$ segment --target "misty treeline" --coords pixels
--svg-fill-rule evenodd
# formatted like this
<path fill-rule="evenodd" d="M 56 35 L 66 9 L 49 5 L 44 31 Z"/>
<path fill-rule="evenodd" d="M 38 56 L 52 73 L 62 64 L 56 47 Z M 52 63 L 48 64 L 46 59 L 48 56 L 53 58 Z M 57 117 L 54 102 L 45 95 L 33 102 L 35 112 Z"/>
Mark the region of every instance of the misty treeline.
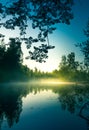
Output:
<path fill-rule="evenodd" d="M 86 63 L 85 60 L 82 62 L 76 61 L 75 54 L 74 52 L 69 53 L 66 57 L 66 55 L 63 55 L 61 58 L 61 62 L 59 64 L 58 68 L 52 72 L 51 73 L 47 72 L 42 72 L 36 68 L 33 70 L 32 70 L 26 66 L 23 65 L 23 54 L 21 48 L 21 43 L 17 40 L 13 38 L 12 40 L 11 38 L 7 48 L 3 41 L 0 46 L 0 82 L 11 81 L 27 81 L 33 79 L 50 78 L 55 78 L 64 80 L 69 81 L 89 81 L 89 68 Z"/>
<path fill-rule="evenodd" d="M 36 67 L 34 70 L 32 70 L 26 66 L 24 65 L 23 64 L 23 53 L 21 49 L 21 42 L 17 39 L 19 38 L 15 39 L 17 38 L 11 38 L 9 43 L 8 44 L 7 46 L 3 41 L 0 41 L 0 82 L 5 82 L 5 81 L 7 82 L 11 81 L 9 82 L 16 81 L 27 81 L 31 79 L 34 79 L 48 76 L 49 74 L 46 73 L 46 74 L 43 72 L 38 71 Z"/>
<path fill-rule="evenodd" d="M 67 55 L 63 55 L 61 59 L 61 61 L 59 65 L 58 69 L 53 71 L 53 75 L 55 75 L 55 77 L 59 77 L 59 79 L 70 81 L 77 81 L 75 82 L 82 81 L 89 81 L 89 69 L 85 63 L 84 64 L 84 60 L 83 62 L 76 61 L 75 54 L 76 53 L 72 52 L 71 53 L 66 56 Z"/>
<path fill-rule="evenodd" d="M 61 77 L 68 80 L 79 81 L 89 81 L 89 19 L 86 26 L 87 27 L 83 30 L 84 32 L 84 34 L 86 38 L 86 40 L 80 43 L 76 43 L 76 47 L 79 47 L 81 52 L 82 52 L 82 53 L 84 57 L 83 61 L 82 62 L 76 61 L 75 57 L 75 53 L 73 52 L 72 52 L 66 56 L 67 55 L 62 56 L 61 63 L 59 65 L 59 69 L 54 71 L 54 75 L 55 74 L 59 75 L 60 79 Z"/>
<path fill-rule="evenodd" d="M 8 43 L 8 47 L 2 42 L 4 41 L 1 41 L 0 48 L 0 79 L 1 83 L 3 81 L 9 81 L 11 78 L 11 80 L 16 79 L 18 79 L 19 76 L 21 78 L 24 74 L 23 68 L 24 70 L 27 69 L 23 66 L 22 65 L 22 57 L 21 44 L 20 42 L 15 40 L 16 39 L 10 39 L 10 42 Z"/>
<path fill-rule="evenodd" d="M 49 39 L 49 35 L 53 33 L 56 28 L 56 24 L 64 23 L 65 24 L 69 25 L 71 20 L 73 19 L 73 11 L 72 13 L 73 0 L 69 0 L 61 1 L 63 0 L 58 1 L 52 0 L 51 1 L 45 0 L 46 1 L 40 0 L 29 0 L 31 1 L 25 0 L 21 0 L 13 1 L 15 0 L 9 1 L 7 0 L 7 2 L 3 1 L 1 2 L 0 0 L 0 28 L 3 28 L 8 29 L 14 31 L 17 27 L 20 32 L 19 36 L 14 38 L 9 38 L 9 42 L 5 44 L 5 40 L 6 36 L 1 31 L 0 35 L 0 82 L 7 81 L 19 80 L 23 81 L 33 78 L 38 78 L 47 77 L 45 78 L 52 77 L 63 78 L 67 80 L 88 80 L 89 74 L 89 21 L 88 23 L 85 30 L 84 29 L 84 34 L 87 38 L 87 40 L 77 44 L 76 46 L 80 48 L 84 56 L 84 60 L 81 64 L 77 61 L 75 61 L 75 54 L 72 52 L 66 56 L 62 56 L 62 59 L 58 69 L 53 71 L 52 73 L 45 73 L 41 72 L 36 69 L 34 71 L 25 66 L 22 65 L 23 61 L 23 53 L 21 49 L 21 45 L 24 41 L 28 50 L 29 54 L 28 58 L 37 62 L 45 62 L 48 57 L 48 53 L 49 49 L 53 49 L 55 47 L 51 45 L 50 44 Z M 29 34 L 27 32 L 28 27 L 30 26 L 29 23 L 30 23 L 33 30 L 35 29 L 39 30 L 37 31 L 37 35 L 35 38 Z M 34 45 L 32 44 L 35 43 L 42 43 L 39 47 L 38 44 Z M 33 45 L 33 49 L 31 50 L 32 45 Z"/>
<path fill-rule="evenodd" d="M 77 61 L 76 60 L 75 56 L 76 57 L 74 52 L 71 52 L 67 55 L 63 55 L 61 58 L 61 62 L 59 64 L 58 68 L 52 72 L 51 73 L 47 72 L 42 72 L 36 68 L 33 70 L 32 70 L 26 66 L 23 65 L 23 54 L 21 46 L 22 43 L 20 42 L 18 38 L 10 38 L 10 40 L 8 44 L 4 44 L 6 43 L 2 40 L 0 40 L 0 82 L 7 81 L 27 81 L 31 79 L 46 78 L 56 78 L 68 81 L 77 81 L 75 82 L 82 81 L 89 81 L 89 20 L 88 23 L 85 30 L 84 31 L 84 35 L 87 37 L 86 41 L 85 41 L 81 43 L 77 43 L 76 46 L 80 48 L 83 54 L 84 58 L 85 59 L 81 62 Z"/>

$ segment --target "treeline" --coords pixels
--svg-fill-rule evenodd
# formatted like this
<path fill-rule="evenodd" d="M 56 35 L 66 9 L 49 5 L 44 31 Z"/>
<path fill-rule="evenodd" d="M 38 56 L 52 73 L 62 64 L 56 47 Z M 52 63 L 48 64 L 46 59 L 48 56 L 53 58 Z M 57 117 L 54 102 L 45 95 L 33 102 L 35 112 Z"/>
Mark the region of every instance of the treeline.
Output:
<path fill-rule="evenodd" d="M 75 54 L 76 53 L 72 52 L 71 53 L 66 56 L 67 55 L 62 56 L 62 57 L 61 61 L 57 70 L 54 70 L 52 74 L 55 76 L 53 77 L 59 77 L 61 79 L 69 81 L 78 81 L 76 82 L 81 81 L 89 81 L 89 68 L 84 62 L 80 62 L 75 60 Z"/>
<path fill-rule="evenodd" d="M 89 82 L 89 67 L 86 63 L 85 60 L 81 62 L 77 61 L 76 62 L 76 57 L 74 52 L 69 53 L 67 56 L 65 55 L 64 54 L 61 58 L 61 62 L 59 64 L 58 68 L 52 72 L 48 73 L 50 72 L 45 72 L 45 73 L 38 70 L 37 69 L 36 67 L 34 71 L 33 74 L 34 79 L 45 78 L 47 79 L 48 78 L 58 79 L 63 81 L 67 81 L 82 82 Z"/>
<path fill-rule="evenodd" d="M 84 61 L 82 62 L 76 61 L 76 57 L 74 52 L 69 53 L 66 57 L 66 55 L 63 55 L 61 58 L 61 62 L 59 64 L 58 68 L 55 70 L 51 72 L 42 72 L 36 68 L 35 67 L 34 71 L 32 70 L 31 69 L 29 73 L 30 75 L 30 79 L 42 79 L 40 78 L 45 79 L 49 79 L 47 78 L 51 79 L 50 78 L 54 79 L 58 79 L 63 81 L 67 81 L 82 82 L 89 82 L 89 68 L 85 62 Z"/>
<path fill-rule="evenodd" d="M 28 76 L 30 74 L 28 74 L 30 70 L 28 72 L 28 68 L 27 67 L 22 65 L 23 58 L 23 54 L 21 50 L 21 43 L 17 40 L 13 38 L 12 38 L 8 44 L 7 46 L 3 41 L 1 41 L 0 46 L 0 82 L 6 81 L 10 81 L 17 80 L 17 81 L 19 80 L 23 80 L 23 79 L 25 80 Z"/>
<path fill-rule="evenodd" d="M 50 77 L 50 74 L 48 73 L 41 72 L 35 68 L 35 70 L 32 70 L 26 66 L 25 66 L 21 63 L 23 63 L 23 54 L 21 48 L 21 43 L 18 39 L 14 38 L 11 38 L 9 43 L 8 44 L 7 46 L 3 41 L 1 41 L 0 46 L 0 83 L 3 82 L 21 81 L 27 81 L 32 79 L 45 78 Z"/>
<path fill-rule="evenodd" d="M 46 72 L 42 72 L 36 68 L 33 70 L 30 69 L 22 64 L 23 60 L 23 54 L 21 50 L 21 44 L 18 39 L 11 38 L 9 43 L 8 46 L 8 48 L 3 41 L 0 45 L 0 82 L 19 81 L 27 81 L 33 79 L 50 78 L 55 78 L 64 80 L 69 81 L 89 81 L 89 67 L 84 62 L 80 63 L 80 62 L 75 60 L 75 54 L 76 53 L 72 52 L 66 56 L 67 55 L 62 56 L 61 61 L 59 64 L 59 68 L 50 73 Z"/>

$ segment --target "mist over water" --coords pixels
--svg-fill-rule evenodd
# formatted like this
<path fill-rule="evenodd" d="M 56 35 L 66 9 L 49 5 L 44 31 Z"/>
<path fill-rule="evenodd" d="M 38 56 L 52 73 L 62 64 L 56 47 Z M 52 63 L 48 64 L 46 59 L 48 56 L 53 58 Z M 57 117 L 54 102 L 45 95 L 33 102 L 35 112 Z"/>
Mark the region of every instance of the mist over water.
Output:
<path fill-rule="evenodd" d="M 67 130 L 65 129 L 72 130 L 79 129 L 83 130 L 87 130 L 89 122 L 88 118 L 89 114 L 89 108 L 88 104 L 89 100 L 89 86 L 87 85 L 76 85 L 75 83 L 69 84 L 64 83 L 61 81 L 57 83 L 52 79 L 53 83 L 50 84 L 50 79 L 46 80 L 46 78 L 44 84 L 42 79 L 39 83 L 39 80 L 35 81 L 35 80 L 27 82 L 21 82 L 15 83 L 17 82 L 5 84 L 0 85 L 0 126 L 1 130 L 24 130 L 28 129 L 33 130 L 59 130 Z"/>

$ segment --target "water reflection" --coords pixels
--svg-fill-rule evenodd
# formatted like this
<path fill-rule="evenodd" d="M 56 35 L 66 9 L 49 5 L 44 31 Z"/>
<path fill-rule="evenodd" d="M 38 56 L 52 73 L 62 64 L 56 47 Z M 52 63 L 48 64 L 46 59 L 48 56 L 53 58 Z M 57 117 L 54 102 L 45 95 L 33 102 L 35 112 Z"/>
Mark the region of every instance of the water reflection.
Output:
<path fill-rule="evenodd" d="M 89 107 L 87 104 L 87 108 L 85 104 L 86 104 L 89 100 L 89 86 L 83 86 L 69 85 L 65 85 L 55 86 L 57 85 L 51 86 L 49 85 L 47 86 L 35 84 L 35 85 L 26 84 L 22 85 L 22 84 L 17 85 L 13 84 L 15 85 L 4 85 L 0 86 L 0 128 L 5 119 L 7 122 L 9 127 L 11 127 L 17 123 L 19 122 L 20 117 L 21 113 L 23 110 L 23 104 L 22 100 L 23 96 L 25 98 L 28 94 L 33 93 L 34 93 L 35 96 L 38 93 L 40 93 L 45 90 L 47 91 L 50 90 L 57 95 L 59 102 L 60 105 L 62 110 L 66 110 L 70 112 L 71 113 L 76 113 L 76 115 L 78 115 L 83 118 L 84 116 L 86 121 L 87 120 L 88 127 L 89 125 L 89 121 L 86 119 L 88 119 L 89 113 Z M 83 114 L 82 115 L 82 116 L 79 115 Z M 30 101 L 30 96 L 29 99 Z M 87 116 L 86 114 L 87 111 Z M 83 106 L 85 105 L 85 107 Z"/>
<path fill-rule="evenodd" d="M 61 102 L 61 107 L 63 110 L 67 110 L 71 113 L 76 113 L 76 115 L 77 115 L 84 119 L 85 121 L 86 119 L 87 125 L 87 129 L 89 130 L 89 86 L 87 85 L 85 86 L 81 85 L 83 86 L 79 86 L 75 85 L 75 86 L 64 87 L 60 89 L 59 88 L 59 92 L 58 91 L 57 89 L 56 92 L 54 88 L 54 93 L 55 92 L 58 93 L 59 93 L 59 99 L 60 104 Z"/>
<path fill-rule="evenodd" d="M 76 110 L 81 108 L 83 105 L 89 101 L 89 86 L 71 86 L 69 87 L 61 88 L 59 93 L 60 97 L 59 95 L 59 100 L 61 103 L 62 109 L 66 110 L 64 109 L 66 109 L 70 112 L 72 113 L 76 112 Z"/>
<path fill-rule="evenodd" d="M 19 120 L 20 114 L 22 110 L 22 97 L 27 95 L 28 93 L 28 88 L 24 87 L 14 86 L 9 85 L 11 86 L 2 85 L 4 86 L 0 86 L 0 127 L 3 122 L 3 120 L 7 120 L 8 125 L 10 128 L 13 124 L 18 122 Z"/>

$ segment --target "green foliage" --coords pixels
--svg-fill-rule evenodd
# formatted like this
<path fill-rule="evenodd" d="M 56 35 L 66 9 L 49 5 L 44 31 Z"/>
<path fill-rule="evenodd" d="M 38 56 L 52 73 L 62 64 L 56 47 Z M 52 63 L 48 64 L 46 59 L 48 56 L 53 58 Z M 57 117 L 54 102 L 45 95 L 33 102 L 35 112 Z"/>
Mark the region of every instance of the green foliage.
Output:
<path fill-rule="evenodd" d="M 45 59 L 48 58 L 47 54 L 49 49 L 53 49 L 55 47 L 53 46 L 49 46 L 49 42 L 48 35 L 54 32 L 55 28 L 56 29 L 54 25 L 58 24 L 59 23 L 64 23 L 69 25 L 70 24 L 70 20 L 73 19 L 73 15 L 72 10 L 73 0 L 64 0 L 66 1 L 58 0 L 49 0 L 51 1 L 45 0 L 16 0 L 18 1 L 11 0 L 13 1 L 4 2 L 0 3 L 0 27 L 4 27 L 7 29 L 15 30 L 16 28 L 17 27 L 18 27 L 20 31 L 20 35 L 19 38 L 20 42 L 24 41 L 26 43 L 27 49 L 30 49 L 32 43 L 39 42 L 48 42 L 48 45 L 43 44 L 37 48 L 36 45 L 33 49 L 35 50 L 32 52 L 30 50 L 29 56 L 26 58 L 32 58 L 30 59 L 35 60 L 38 62 L 45 62 Z M 33 29 L 38 29 L 38 32 L 37 37 L 33 38 L 32 36 L 26 37 L 27 29 L 30 25 L 28 24 L 30 23 Z M 3 37 L 2 35 L 1 33 L 1 37 Z M 45 47 L 45 52 L 44 50 Z"/>
<path fill-rule="evenodd" d="M 23 54 L 21 50 L 21 43 L 17 37 L 17 39 L 15 38 L 11 38 L 9 43 L 7 48 L 3 42 L 2 42 L 0 46 L 0 82 L 16 81 L 26 81 L 31 79 L 46 78 L 52 76 L 48 73 L 46 73 L 40 72 L 36 67 L 34 71 L 29 69 L 27 66 L 22 65 L 22 58 Z"/>
<path fill-rule="evenodd" d="M 84 56 L 84 63 L 87 71 L 89 72 L 89 19 L 86 27 L 84 31 L 84 35 L 86 36 L 87 40 L 77 44 L 76 46 L 80 47 L 81 50 Z"/>
<path fill-rule="evenodd" d="M 71 53 L 66 56 L 68 57 L 64 56 L 66 55 L 62 56 L 62 59 L 59 66 L 59 69 L 66 72 L 71 71 L 76 71 L 78 68 L 79 64 L 76 60 L 75 62 L 75 54 L 76 53 L 72 52 Z"/>
<path fill-rule="evenodd" d="M 67 59 L 68 68 L 73 71 L 73 70 L 76 71 L 77 70 L 79 65 L 78 61 L 75 61 L 75 53 L 74 52 L 70 52 L 72 53 L 68 54 Z"/>
<path fill-rule="evenodd" d="M 11 69 L 15 69 L 19 66 L 22 61 L 22 55 L 21 46 L 21 42 L 17 40 L 19 39 L 13 39 L 15 38 L 11 39 L 10 38 L 9 47 L 7 49 L 6 54 L 5 52 L 4 62 L 8 65 L 6 66 L 8 70 L 10 68 Z"/>
<path fill-rule="evenodd" d="M 56 70 L 53 72 L 53 76 L 54 74 L 56 78 L 62 79 L 68 81 L 78 81 L 76 82 L 81 81 L 89 81 L 89 74 L 86 70 L 86 68 L 84 64 L 83 63 L 79 63 L 79 62 L 75 60 L 75 54 L 76 53 L 72 52 L 66 56 L 65 55 L 63 56 L 62 57 L 61 61 L 59 65 L 59 70 Z"/>
<path fill-rule="evenodd" d="M 26 33 L 26 29 L 28 26 L 27 20 L 32 20 L 32 25 L 33 29 L 38 28 L 39 28 L 41 35 L 43 34 L 43 37 L 46 37 L 48 33 L 52 33 L 51 32 L 56 29 L 52 27 L 51 26 L 57 23 L 63 23 L 70 24 L 70 21 L 73 17 L 73 15 L 71 11 L 71 6 L 73 5 L 73 1 L 71 0 L 60 1 L 50 0 L 52 1 L 44 0 L 46 1 L 40 0 L 29 0 L 31 1 L 25 0 L 19 0 L 14 2 L 13 0 L 11 1 L 13 2 L 8 2 L 8 4 L 3 6 L 1 5 L 1 12 L 0 12 L 2 15 L 2 17 L 4 12 L 4 17 L 11 16 L 9 19 L 5 19 L 7 20 L 3 23 L 2 24 L 5 28 L 10 29 L 15 29 L 16 26 L 19 27 L 20 31 L 20 35 L 24 35 Z M 49 28 L 46 27 L 48 26 Z M 41 37 L 42 39 L 42 36 Z"/>
<path fill-rule="evenodd" d="M 13 38 L 12 40 L 11 38 L 7 48 L 6 47 L 2 41 L 2 45 L 0 45 L 0 78 L 1 76 L 0 80 L 2 83 L 2 81 L 17 80 L 21 78 L 21 74 L 23 78 L 23 75 L 26 75 L 23 73 L 22 64 L 22 55 L 21 46 L 21 42 L 16 39 Z"/>
<path fill-rule="evenodd" d="M 61 62 L 59 66 L 60 68 L 64 70 L 65 68 L 66 70 L 67 64 L 67 60 L 65 55 L 63 56 L 62 57 Z"/>

